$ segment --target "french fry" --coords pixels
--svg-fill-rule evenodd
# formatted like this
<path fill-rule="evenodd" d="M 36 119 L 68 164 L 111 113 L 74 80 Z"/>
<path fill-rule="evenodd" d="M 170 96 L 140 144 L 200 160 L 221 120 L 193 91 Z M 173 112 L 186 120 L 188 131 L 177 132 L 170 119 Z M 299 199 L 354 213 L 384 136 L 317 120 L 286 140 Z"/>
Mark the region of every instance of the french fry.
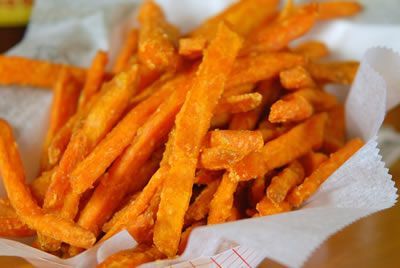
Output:
<path fill-rule="evenodd" d="M 220 178 L 222 174 L 218 171 L 214 171 L 203 169 L 199 169 L 196 174 L 196 176 L 194 180 L 194 184 L 202 184 L 207 185 Z"/>
<path fill-rule="evenodd" d="M 301 206 L 303 202 L 309 198 L 328 177 L 332 174 L 343 164 L 355 153 L 363 146 L 363 142 L 359 139 L 354 139 L 346 143 L 346 145 L 334 153 L 330 155 L 329 159 L 322 163 L 320 165 L 310 176 L 305 179 L 303 183 L 296 187 L 288 196 L 288 202 L 295 207 Z"/>
<path fill-rule="evenodd" d="M 138 48 L 138 44 L 139 32 L 137 29 L 133 29 L 129 31 L 129 32 L 119 52 L 112 69 L 113 73 L 117 73 L 121 72 L 127 68 L 128 68 L 131 59 L 133 55 L 137 52 Z"/>
<path fill-rule="evenodd" d="M 328 156 L 322 153 L 318 152 L 313 152 L 311 151 L 299 159 L 300 162 L 304 168 L 305 174 L 305 176 L 307 176 L 311 175 L 312 172 L 318 168 L 320 164 L 328 159 Z"/>
<path fill-rule="evenodd" d="M 242 57 L 237 59 L 233 67 L 230 75 L 227 81 L 226 86 L 228 88 L 237 86 L 243 84 L 254 83 L 258 82 L 262 80 L 267 80 L 272 78 L 278 75 L 282 71 L 286 69 L 291 68 L 298 65 L 304 65 L 304 57 L 290 53 L 284 52 L 278 52 L 276 53 L 263 53 Z"/>
<path fill-rule="evenodd" d="M 292 207 L 289 202 L 285 201 L 284 201 L 280 203 L 276 203 L 272 201 L 266 196 L 257 204 L 256 208 L 258 212 L 258 214 L 256 214 L 252 217 L 262 216 L 266 216 L 289 211 L 293 208 Z"/>
<path fill-rule="evenodd" d="M 22 222 L 21 222 L 16 213 L 7 199 L 0 199 L 0 235 L 8 237 L 22 237 L 33 236 L 36 232 L 33 230 L 29 229 L 29 227 Z"/>
<path fill-rule="evenodd" d="M 85 70 L 77 67 L 52 63 L 40 60 L 36 60 L 15 56 L 8 56 L 0 55 L 0 85 L 15 85 L 37 87 L 47 89 L 51 89 L 56 82 L 60 72 L 64 68 L 81 82 L 84 81 L 86 74 Z"/>
<path fill-rule="evenodd" d="M 303 43 L 291 49 L 294 52 L 302 55 L 312 60 L 316 60 L 326 56 L 329 54 L 329 50 L 325 44 L 319 41 L 315 41 L 311 40 Z"/>
<path fill-rule="evenodd" d="M 267 189 L 266 193 L 269 199 L 275 203 L 279 203 L 283 202 L 285 198 L 289 191 L 301 183 L 304 178 L 304 174 L 305 172 L 303 167 L 298 161 L 294 161 L 280 173 L 272 178 L 271 182 Z"/>
<path fill-rule="evenodd" d="M 42 174 L 31 182 L 30 187 L 30 189 L 38 204 L 42 205 L 45 197 L 45 195 L 51 182 L 51 179 L 55 171 L 56 167 L 55 167 L 50 170 L 42 172 Z"/>
<path fill-rule="evenodd" d="M 181 38 L 179 41 L 179 54 L 190 59 L 194 59 L 202 56 L 203 49 L 206 47 L 207 41 L 205 38 L 199 37 L 194 37 L 190 38 Z"/>
<path fill-rule="evenodd" d="M 224 128 L 228 125 L 232 117 L 232 114 L 228 113 L 220 113 L 222 114 L 217 114 L 213 115 L 210 126 L 211 129 Z"/>
<path fill-rule="evenodd" d="M 252 181 L 252 183 L 250 187 L 249 200 L 251 206 L 254 207 L 255 207 L 258 202 L 265 196 L 266 182 L 264 177 L 259 177 Z"/>
<path fill-rule="evenodd" d="M 105 70 L 108 61 L 108 57 L 106 52 L 100 50 L 96 54 L 88 71 L 86 79 L 79 101 L 79 109 L 86 105 L 89 101 L 100 89 L 106 75 Z"/>
<path fill-rule="evenodd" d="M 262 122 L 261 122 L 258 127 L 258 131 L 260 131 L 263 137 L 264 143 L 268 142 L 278 137 L 288 131 L 293 126 L 290 124 L 273 124 L 266 120 Z"/>
<path fill-rule="evenodd" d="M 338 105 L 333 108 L 327 112 L 328 118 L 325 131 L 325 135 L 323 144 L 322 149 L 328 153 L 332 153 L 336 151 L 344 145 L 345 141 L 345 114 L 343 105 Z"/>
<path fill-rule="evenodd" d="M 225 98 L 233 96 L 240 95 L 244 94 L 251 93 L 255 87 L 255 84 L 243 84 L 235 87 L 227 88 L 225 89 L 222 97 Z"/>
<path fill-rule="evenodd" d="M 353 81 L 355 76 L 358 69 L 359 63 L 352 61 L 346 62 L 341 62 L 319 63 L 311 62 L 307 65 L 307 69 L 310 73 L 313 78 L 318 82 L 327 83 L 333 83 L 346 85 L 350 85 Z"/>
<path fill-rule="evenodd" d="M 282 85 L 285 89 L 292 90 L 294 90 L 302 88 L 306 88 L 315 87 L 315 84 L 307 70 L 304 67 L 300 66 L 296 66 L 296 67 L 280 72 L 280 81 Z"/>
<path fill-rule="evenodd" d="M 179 36 L 179 30 L 167 22 L 163 13 L 159 6 L 153 0 L 146 0 L 141 6 L 139 10 L 138 20 L 141 27 L 139 32 L 138 55 L 140 62 L 146 65 L 149 69 L 162 72 L 169 69 L 172 70 L 176 69 L 179 62 L 179 56 L 176 47 Z"/>
<path fill-rule="evenodd" d="M 293 0 L 286 0 L 283 9 L 280 11 L 278 19 L 279 21 L 282 20 L 286 19 L 292 15 L 295 10 L 295 7 L 293 3 Z"/>
<path fill-rule="evenodd" d="M 334 107 L 338 105 L 338 102 L 336 97 L 326 92 L 321 90 L 317 90 L 309 88 L 310 89 L 306 88 L 307 89 L 298 90 L 292 94 L 304 97 L 306 99 L 312 104 L 316 112 L 325 111 L 329 110 Z"/>
<path fill-rule="evenodd" d="M 304 122 L 294 127 L 286 133 L 271 141 L 265 144 L 261 151 L 262 152 L 252 152 L 239 162 L 234 165 L 230 170 L 231 178 L 237 181 L 250 179 L 263 176 L 268 172 L 274 169 L 288 164 L 294 160 L 312 150 L 318 148 L 322 145 L 324 128 L 328 116 L 324 113 L 320 113 L 313 116 Z"/>
<path fill-rule="evenodd" d="M 200 221 L 194 223 L 190 226 L 185 229 L 186 230 L 182 232 L 181 239 L 178 248 L 178 253 L 179 255 L 183 253 L 186 247 L 191 233 L 195 228 L 206 224 L 205 223 L 204 221 Z"/>
<path fill-rule="evenodd" d="M 302 121 L 308 118 L 312 115 L 314 111 L 313 107 L 307 99 L 302 96 L 295 94 L 290 94 L 274 103 L 271 107 L 270 113 L 267 119 L 272 123 L 278 123 L 295 122 Z"/>
<path fill-rule="evenodd" d="M 47 133 L 45 138 L 41 160 L 41 171 L 49 170 L 52 166 L 49 162 L 48 155 L 48 147 L 52 140 L 55 135 L 76 111 L 78 104 L 78 100 L 81 89 L 81 83 L 64 67 L 60 72 L 57 80 L 54 86 L 54 92 L 53 99 L 51 107 L 49 125 Z"/>
<path fill-rule="evenodd" d="M 103 262 L 98 265 L 97 268 L 102 268 L 123 267 L 137 267 L 141 264 L 148 262 L 155 261 L 153 260 L 164 258 L 164 255 L 154 247 L 150 247 L 145 245 L 138 245 L 135 249 L 131 250 L 127 250 L 116 253 L 110 256 Z"/>
<path fill-rule="evenodd" d="M 13 136 L 11 128 L 6 121 L 0 120 L 0 170 L 9 200 L 12 206 L 15 210 L 18 216 L 28 227 L 53 238 L 80 247 L 87 248 L 93 245 L 95 241 L 95 237 L 88 231 L 78 226 L 72 222 L 50 214 L 45 214 L 41 208 L 36 203 L 30 192 L 28 187 L 25 182 L 25 176 L 15 140 Z"/>
<path fill-rule="evenodd" d="M 216 106 L 215 112 L 216 114 L 225 113 L 240 113 L 250 111 L 256 108 L 261 104 L 262 100 L 262 95 L 258 93 L 247 93 L 249 94 L 244 94 L 240 95 L 225 97 L 227 98 L 222 98 L 219 102 L 217 108 Z"/>
<path fill-rule="evenodd" d="M 330 2 L 324 2 L 319 4 L 318 17 L 319 20 L 323 20 L 334 19 L 338 18 L 343 17 L 353 16 L 357 14 L 362 10 L 362 6 L 358 3 L 357 2 L 345 1 L 334 1 Z"/>
<path fill-rule="evenodd" d="M 204 53 L 203 60 L 192 83 L 191 88 L 181 110 L 178 114 L 175 123 L 175 138 L 171 148 L 172 153 L 169 161 L 171 166 L 162 188 L 161 199 L 154 231 L 154 243 L 157 248 L 169 257 L 175 256 L 177 252 L 185 214 L 189 204 L 201 142 L 206 134 L 210 124 L 212 113 L 219 99 L 222 95 L 228 75 L 232 68 L 235 59 L 242 42 L 239 36 L 230 30 L 225 24 L 220 24 L 215 37 L 207 48 Z M 174 214 L 174 218 L 169 216 Z"/>

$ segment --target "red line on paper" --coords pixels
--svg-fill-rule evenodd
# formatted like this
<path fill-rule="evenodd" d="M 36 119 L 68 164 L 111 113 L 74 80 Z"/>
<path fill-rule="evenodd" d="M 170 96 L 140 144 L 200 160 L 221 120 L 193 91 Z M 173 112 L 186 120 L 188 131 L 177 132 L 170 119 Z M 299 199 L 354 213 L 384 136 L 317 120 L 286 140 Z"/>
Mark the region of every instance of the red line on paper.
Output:
<path fill-rule="evenodd" d="M 213 260 L 215 259 L 211 257 L 210 259 L 220 268 L 222 268 L 222 266 L 215 260 Z"/>
<path fill-rule="evenodd" d="M 244 265 L 245 264 L 250 268 L 251 268 L 251 267 L 241 255 L 234 249 L 231 250 L 243 261 Z"/>

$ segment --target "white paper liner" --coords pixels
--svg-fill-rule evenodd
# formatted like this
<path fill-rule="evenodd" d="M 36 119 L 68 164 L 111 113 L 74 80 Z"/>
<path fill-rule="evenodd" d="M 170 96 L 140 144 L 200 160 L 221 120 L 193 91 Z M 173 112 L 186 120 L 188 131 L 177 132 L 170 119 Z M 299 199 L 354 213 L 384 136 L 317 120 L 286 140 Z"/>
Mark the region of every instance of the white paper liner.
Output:
<path fill-rule="evenodd" d="M 338 230 L 362 217 L 394 205 L 397 197 L 393 182 L 379 155 L 375 137 L 384 117 L 386 109 L 400 102 L 400 57 L 390 49 L 380 48 L 371 49 L 362 57 L 367 48 L 376 45 L 388 45 L 400 51 L 399 25 L 363 25 L 359 19 L 357 23 L 339 21 L 318 27 L 310 36 L 325 41 L 338 58 L 363 59 L 360 69 L 346 102 L 349 137 L 358 136 L 369 142 L 324 183 L 316 194 L 299 210 L 272 216 L 198 228 L 191 235 L 187 249 L 179 259 L 148 264 L 142 267 L 161 267 L 167 265 L 178 267 L 254 267 L 266 257 L 292 267 L 300 267 L 318 245 Z M 97 1 L 37 0 L 29 32 L 23 41 L 9 53 L 84 66 L 89 64 L 91 58 L 98 49 L 110 50 L 112 56 L 120 45 L 120 37 L 132 22 L 132 12 L 139 1 L 120 0 L 116 1 L 107 0 Z M 15 129 L 29 181 L 35 176 L 51 98 L 51 92 L 9 87 L 1 87 L 0 92 L 0 116 L 10 121 Z M 93 267 L 114 252 L 132 247 L 137 243 L 124 231 L 105 242 L 73 258 L 64 260 L 31 247 L 25 244 L 7 239 L 0 239 L 0 256 L 21 256 L 38 267 Z M 207 16 L 215 13 L 232 1 L 228 0 L 210 1 L 197 1 L 159 0 L 166 11 L 168 18 L 186 30 L 197 24 Z M 4 195 L 4 189 L 0 186 L 0 194 Z"/>

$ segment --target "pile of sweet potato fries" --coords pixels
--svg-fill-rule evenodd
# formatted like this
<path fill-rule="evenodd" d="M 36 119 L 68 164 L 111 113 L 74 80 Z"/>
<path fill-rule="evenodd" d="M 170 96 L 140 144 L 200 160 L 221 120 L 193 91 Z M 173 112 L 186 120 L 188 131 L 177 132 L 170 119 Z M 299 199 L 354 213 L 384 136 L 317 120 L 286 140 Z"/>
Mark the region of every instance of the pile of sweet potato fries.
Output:
<path fill-rule="evenodd" d="M 324 89 L 326 84 L 350 85 L 358 68 L 358 62 L 328 62 L 323 60 L 329 53 L 327 46 L 319 41 L 309 41 L 293 46 L 291 42 L 309 32 L 317 22 L 358 14 L 362 7 L 355 2 L 330 2 L 295 5 L 289 0 L 280 11 L 278 0 L 241 0 L 185 35 L 167 21 L 160 7 L 154 1 L 144 1 L 138 12 L 139 28 L 130 31 L 110 71 L 105 69 L 108 64 L 108 53 L 99 50 L 88 69 L 13 56 L 0 55 L 0 85 L 24 85 L 54 90 L 49 126 L 44 143 L 39 176 L 30 183 L 26 182 L 23 168 L 11 127 L 4 120 L 0 120 L 0 171 L 8 196 L 0 202 L 0 236 L 37 236 L 33 246 L 62 257 L 72 257 L 126 228 L 140 246 L 110 256 L 100 267 L 130 267 L 157 259 L 176 257 L 184 251 L 190 233 L 195 227 L 285 212 L 301 207 L 326 179 L 364 144 L 359 138 L 345 142 L 344 105 Z"/>

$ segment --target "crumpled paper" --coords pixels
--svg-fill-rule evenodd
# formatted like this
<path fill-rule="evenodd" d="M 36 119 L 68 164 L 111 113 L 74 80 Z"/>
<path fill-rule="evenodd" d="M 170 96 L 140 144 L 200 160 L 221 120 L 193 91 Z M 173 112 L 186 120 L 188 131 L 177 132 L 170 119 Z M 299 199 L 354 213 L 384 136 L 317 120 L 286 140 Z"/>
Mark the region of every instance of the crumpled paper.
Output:
<path fill-rule="evenodd" d="M 400 51 L 400 24 L 387 24 L 389 11 L 385 13 L 384 23 L 378 23 L 373 11 L 367 8 L 374 3 L 366 0 L 367 13 L 353 20 L 324 23 L 305 37 L 322 40 L 326 42 L 336 58 L 361 60 L 361 66 L 351 90 L 336 89 L 337 95 L 345 96 L 347 115 L 348 137 L 361 136 L 366 142 L 365 146 L 350 159 L 325 182 L 314 196 L 299 210 L 272 216 L 198 228 L 191 235 L 187 249 L 179 259 L 142 265 L 148 267 L 171 265 L 177 267 L 190 267 L 201 264 L 205 267 L 253 267 L 266 257 L 292 267 L 300 267 L 315 248 L 331 235 L 351 223 L 374 212 L 393 206 L 397 197 L 394 184 L 383 163 L 377 147 L 376 137 L 386 110 L 400 102 L 400 56 L 383 45 Z M 27 35 L 21 43 L 8 53 L 83 66 L 87 66 L 97 49 L 109 50 L 112 58 L 120 45 L 121 38 L 134 22 L 132 18 L 139 1 L 125 0 L 88 0 L 84 1 L 50 0 L 37 0 Z M 14 127 L 29 180 L 33 179 L 37 172 L 41 145 L 46 127 L 52 92 L 26 88 L 0 87 L 0 116 L 10 122 Z M 0 256 L 20 256 L 39 267 L 92 267 L 116 251 L 134 247 L 136 243 L 127 232 L 123 231 L 104 243 L 72 258 L 64 260 L 31 247 L 24 243 L 26 239 L 18 240 L 0 239 Z M 229 0 L 197 1 L 160 0 L 169 20 L 187 31 L 207 17 L 217 12 L 233 1 Z M 0 186 L 0 194 L 4 196 L 4 188 Z M 383 48 L 367 49 L 379 45 Z M 386 3 L 395 1 L 379 1 Z"/>

